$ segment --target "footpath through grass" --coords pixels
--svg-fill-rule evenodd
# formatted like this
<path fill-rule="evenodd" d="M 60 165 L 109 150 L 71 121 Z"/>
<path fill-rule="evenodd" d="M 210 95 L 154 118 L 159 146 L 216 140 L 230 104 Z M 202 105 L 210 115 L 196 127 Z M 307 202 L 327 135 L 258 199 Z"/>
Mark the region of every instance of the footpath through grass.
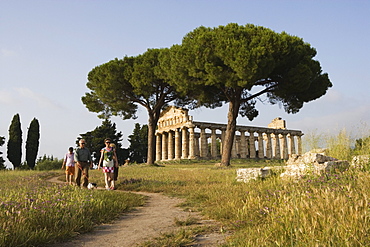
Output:
<path fill-rule="evenodd" d="M 112 191 L 86 190 L 60 184 L 53 184 L 45 181 L 47 178 L 62 173 L 60 172 L 14 171 L 1 171 L 0 176 L 0 246 L 39 246 L 59 240 L 69 238 L 79 233 L 88 231 L 92 229 L 94 225 L 110 221 L 129 209 L 144 204 L 143 197 L 135 194 Z"/>

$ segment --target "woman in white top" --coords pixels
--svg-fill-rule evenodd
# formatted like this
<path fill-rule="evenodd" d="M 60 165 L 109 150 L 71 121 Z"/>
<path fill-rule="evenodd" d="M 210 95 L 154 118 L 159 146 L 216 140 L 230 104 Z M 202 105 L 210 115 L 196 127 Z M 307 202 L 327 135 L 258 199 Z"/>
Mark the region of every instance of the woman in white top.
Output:
<path fill-rule="evenodd" d="M 62 165 L 62 169 L 66 168 L 66 184 L 74 185 L 73 184 L 73 179 L 75 171 L 75 167 L 74 156 L 73 147 L 69 147 L 69 152 L 65 155 L 64 160 Z"/>

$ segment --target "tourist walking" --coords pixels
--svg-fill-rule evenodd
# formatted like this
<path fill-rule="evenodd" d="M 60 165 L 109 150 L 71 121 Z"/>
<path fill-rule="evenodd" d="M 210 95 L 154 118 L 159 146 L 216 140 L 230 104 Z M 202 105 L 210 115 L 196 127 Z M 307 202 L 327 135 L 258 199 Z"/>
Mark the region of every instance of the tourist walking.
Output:
<path fill-rule="evenodd" d="M 69 152 L 65 154 L 64 160 L 62 165 L 62 169 L 66 168 L 65 169 L 66 177 L 66 184 L 68 184 L 73 185 L 73 181 L 75 172 L 75 165 L 74 156 L 73 147 L 69 147 Z"/>
<path fill-rule="evenodd" d="M 116 166 L 114 168 L 114 173 L 113 178 L 114 176 L 113 180 L 116 181 L 118 180 L 119 167 L 120 165 L 118 161 L 118 156 L 117 159 Z M 110 146 L 116 150 L 116 145 L 113 143 L 111 143 Z M 116 151 L 116 155 L 117 157 L 117 153 Z"/>
<path fill-rule="evenodd" d="M 111 143 L 111 139 L 107 137 L 104 141 L 105 143 L 105 147 L 101 149 L 101 153 L 100 158 L 98 165 L 98 170 L 102 165 L 102 169 L 104 174 L 105 182 L 105 186 L 107 190 L 111 190 L 115 189 L 114 176 L 114 171 L 115 167 L 118 167 L 118 162 L 115 148 L 110 145 Z"/>
<path fill-rule="evenodd" d="M 83 181 L 82 186 L 86 189 L 88 185 L 89 173 L 89 169 L 92 168 L 92 159 L 91 154 L 89 150 L 86 146 L 86 143 L 84 139 L 80 139 L 79 142 L 79 147 L 76 149 L 74 158 L 76 163 L 75 171 L 76 175 L 76 185 L 80 187 L 81 185 L 81 179 L 83 176 Z"/>

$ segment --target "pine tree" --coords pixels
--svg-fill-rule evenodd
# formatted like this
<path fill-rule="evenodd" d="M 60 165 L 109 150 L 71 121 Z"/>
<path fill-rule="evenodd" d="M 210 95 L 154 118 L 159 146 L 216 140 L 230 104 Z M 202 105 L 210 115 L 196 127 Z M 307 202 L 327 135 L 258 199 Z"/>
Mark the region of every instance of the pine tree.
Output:
<path fill-rule="evenodd" d="M 40 128 L 38 120 L 35 117 L 31 122 L 28 131 L 26 145 L 26 157 L 27 165 L 32 169 L 34 169 L 38 151 L 39 147 L 40 132 Z"/>
<path fill-rule="evenodd" d="M 9 161 L 13 164 L 14 168 L 15 169 L 21 165 L 22 149 L 22 132 L 21 128 L 20 117 L 18 113 L 13 117 L 11 124 L 9 128 L 9 138 L 7 146 L 7 157 Z"/>

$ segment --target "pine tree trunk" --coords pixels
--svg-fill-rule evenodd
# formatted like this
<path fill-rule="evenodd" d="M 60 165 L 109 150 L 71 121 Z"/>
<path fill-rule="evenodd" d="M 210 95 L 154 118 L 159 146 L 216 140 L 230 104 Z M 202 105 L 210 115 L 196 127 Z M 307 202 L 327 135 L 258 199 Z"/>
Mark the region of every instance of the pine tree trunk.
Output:
<path fill-rule="evenodd" d="M 232 149 L 233 145 L 234 137 L 236 129 L 236 125 L 238 113 L 239 111 L 240 103 L 239 101 L 235 102 L 230 101 L 229 104 L 228 121 L 225 134 L 224 140 L 222 144 L 222 149 L 221 166 L 230 166 L 230 162 Z"/>
<path fill-rule="evenodd" d="M 148 144 L 147 163 L 149 165 L 153 165 L 155 161 L 156 143 L 155 133 L 160 115 L 160 111 L 161 107 L 154 107 L 154 110 L 148 110 L 148 116 L 149 114 L 148 123 Z"/>
<path fill-rule="evenodd" d="M 153 124 L 153 119 L 149 119 L 148 124 L 148 147 L 147 160 L 147 164 L 150 165 L 154 164 L 155 152 L 155 144 L 156 146 L 155 138 L 155 134 L 156 124 Z"/>

